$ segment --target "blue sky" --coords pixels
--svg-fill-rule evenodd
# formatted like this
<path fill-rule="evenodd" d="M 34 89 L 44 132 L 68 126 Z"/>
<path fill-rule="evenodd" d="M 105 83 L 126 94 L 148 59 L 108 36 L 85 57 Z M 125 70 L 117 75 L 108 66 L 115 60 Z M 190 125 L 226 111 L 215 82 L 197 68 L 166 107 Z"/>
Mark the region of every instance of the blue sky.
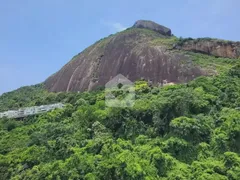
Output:
<path fill-rule="evenodd" d="M 240 0 L 170 0 L 166 1 L 158 0 L 103 0 L 99 1 L 87 0 L 43 0 L 39 1 L 27 0 L 0 0 L 0 94 L 26 85 L 30 85 L 42 82 L 49 76 L 58 70 L 65 64 L 75 55 L 99 39 L 133 25 L 135 21 L 141 19 L 152 20 L 167 27 L 171 28 L 174 35 L 185 37 L 212 37 L 231 40 L 240 41 L 240 25 L 239 14 Z"/>

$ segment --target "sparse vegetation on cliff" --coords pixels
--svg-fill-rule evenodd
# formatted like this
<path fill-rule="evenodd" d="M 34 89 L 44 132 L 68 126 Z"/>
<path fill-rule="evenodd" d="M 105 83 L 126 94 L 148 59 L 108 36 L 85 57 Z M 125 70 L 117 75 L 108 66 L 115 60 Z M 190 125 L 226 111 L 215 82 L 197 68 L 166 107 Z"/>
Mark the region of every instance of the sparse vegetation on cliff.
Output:
<path fill-rule="evenodd" d="M 154 45 L 165 46 L 169 49 L 172 49 L 175 44 L 179 42 L 179 39 L 177 37 L 173 36 L 170 37 L 158 38 L 157 38 L 151 41 L 151 44 Z"/>
<path fill-rule="evenodd" d="M 216 74 L 225 72 L 229 70 L 230 68 L 239 63 L 236 59 L 224 58 L 219 57 L 211 56 L 205 54 L 190 52 L 182 52 L 185 54 L 189 56 L 193 61 L 196 65 L 199 65 L 204 69 L 209 72 L 211 71 L 213 72 L 214 70 L 215 74 Z"/>

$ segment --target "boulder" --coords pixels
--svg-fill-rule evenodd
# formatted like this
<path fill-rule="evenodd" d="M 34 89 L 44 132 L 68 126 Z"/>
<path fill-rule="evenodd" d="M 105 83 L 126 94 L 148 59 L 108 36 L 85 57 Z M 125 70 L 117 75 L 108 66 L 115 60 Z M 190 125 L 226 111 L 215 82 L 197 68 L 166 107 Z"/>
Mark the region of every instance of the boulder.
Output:
<path fill-rule="evenodd" d="M 171 31 L 172 30 L 168 28 L 158 24 L 152 21 L 146 20 L 139 20 L 132 26 L 135 28 L 143 28 L 152 30 L 157 32 L 161 34 L 166 36 L 170 36 L 172 35 Z"/>

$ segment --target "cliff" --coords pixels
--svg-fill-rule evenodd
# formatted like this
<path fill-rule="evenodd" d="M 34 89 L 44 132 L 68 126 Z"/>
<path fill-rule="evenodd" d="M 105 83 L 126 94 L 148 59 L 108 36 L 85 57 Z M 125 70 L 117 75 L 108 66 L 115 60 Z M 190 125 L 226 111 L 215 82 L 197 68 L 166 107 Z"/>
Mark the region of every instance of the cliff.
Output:
<path fill-rule="evenodd" d="M 193 39 L 189 38 L 187 39 L 177 38 L 171 34 L 171 29 L 151 21 L 138 20 L 131 28 L 100 40 L 77 55 L 68 63 L 56 73 L 50 77 L 44 82 L 49 91 L 57 92 L 82 91 L 87 91 L 102 87 L 109 81 L 120 73 L 132 81 L 143 79 L 156 85 L 170 83 L 185 83 L 197 77 L 204 75 L 213 75 L 217 73 L 217 66 L 222 66 L 225 61 L 224 59 L 217 59 L 214 57 L 237 59 L 240 55 L 240 43 L 207 38 Z M 189 56 L 186 52 L 189 51 L 204 54 L 212 56 L 211 61 L 200 63 L 195 57 L 199 59 L 197 54 Z M 229 68 L 228 65 L 223 68 Z M 208 67 L 206 68 L 207 63 Z"/>
<path fill-rule="evenodd" d="M 205 73 L 200 67 L 194 65 L 188 57 L 180 53 L 174 53 L 168 50 L 165 45 L 153 45 L 152 41 L 159 38 L 166 41 L 171 38 L 171 30 L 155 23 L 147 21 L 147 22 L 137 21 L 133 27 L 121 32 L 103 39 L 97 42 L 76 56 L 60 70 L 45 81 L 45 84 L 48 90 L 56 92 L 63 91 L 82 91 L 95 89 L 98 87 L 103 86 L 116 75 L 121 74 L 133 81 L 141 79 L 144 79 L 155 84 L 162 84 L 164 82 L 180 83 L 187 82 Z"/>

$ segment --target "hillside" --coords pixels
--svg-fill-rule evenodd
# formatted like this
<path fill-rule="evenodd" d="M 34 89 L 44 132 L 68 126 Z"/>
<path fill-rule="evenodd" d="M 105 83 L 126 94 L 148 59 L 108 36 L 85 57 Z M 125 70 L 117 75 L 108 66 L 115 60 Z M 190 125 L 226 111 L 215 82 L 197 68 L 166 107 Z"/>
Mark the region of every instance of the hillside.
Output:
<path fill-rule="evenodd" d="M 63 109 L 57 109 L 44 114 L 17 119 L 0 118 L 0 180 L 30 180 L 56 179 L 67 180 L 165 180 L 239 180 L 240 174 L 240 63 L 239 59 L 238 42 L 233 42 L 208 38 L 193 39 L 189 38 L 184 39 L 173 36 L 170 29 L 148 21 L 138 21 L 133 27 L 99 41 L 94 44 L 75 57 L 59 71 L 47 79 L 44 83 L 32 86 L 24 87 L 0 96 L 0 112 L 12 109 L 58 103 L 66 104 Z M 135 104 L 131 107 L 109 107 L 105 105 L 106 93 L 102 86 L 117 73 L 121 73 L 134 82 L 135 96 Z M 114 96 L 120 99 L 126 96 L 127 92 L 119 88 L 113 91 Z M 161 86 L 163 81 L 174 82 L 170 85 Z"/>
<path fill-rule="evenodd" d="M 220 40 L 205 39 L 201 41 L 195 40 L 178 38 L 172 35 L 170 29 L 150 21 L 145 21 L 141 20 L 136 22 L 133 27 L 100 40 L 76 56 L 60 70 L 45 81 L 46 88 L 50 91 L 55 92 L 61 92 L 93 90 L 99 87 L 103 87 L 106 83 L 114 77 L 119 74 L 126 76 L 129 80 L 134 81 L 141 79 L 151 82 L 156 85 L 162 84 L 163 81 L 174 83 L 184 83 L 202 75 L 212 75 L 217 73 L 218 65 L 226 64 L 228 66 L 237 62 L 233 58 L 239 58 L 240 47 L 239 43 L 229 42 L 224 42 Z M 200 54 L 193 54 L 189 55 L 188 52 L 203 53 L 207 55 L 215 55 L 210 57 L 200 57 L 210 59 L 204 62 L 206 66 L 202 67 L 202 63 L 195 59 Z"/>
<path fill-rule="evenodd" d="M 44 93 L 40 90 L 29 97 L 27 93 L 30 89 L 24 88 L 18 92 L 10 93 L 0 97 L 0 101 L 7 104 L 17 98 L 29 98 L 28 101 L 23 102 L 22 106 L 36 103 L 43 104 L 59 101 L 64 102 L 67 106 L 62 110 L 56 110 L 42 115 L 25 118 L 20 121 L 5 119 L 0 119 L 0 175 L 1 179 L 123 179 L 212 179 L 225 179 L 238 180 L 240 176 L 240 110 L 240 65 L 232 68 L 227 72 L 215 77 L 201 77 L 184 85 L 176 85 L 161 87 L 149 87 L 146 81 L 135 81 L 136 95 L 136 102 L 132 108 L 116 108 L 106 107 L 104 101 L 104 90 L 80 93 Z M 118 96 L 124 95 L 119 91 Z M 33 97 L 38 97 L 36 101 Z"/>

